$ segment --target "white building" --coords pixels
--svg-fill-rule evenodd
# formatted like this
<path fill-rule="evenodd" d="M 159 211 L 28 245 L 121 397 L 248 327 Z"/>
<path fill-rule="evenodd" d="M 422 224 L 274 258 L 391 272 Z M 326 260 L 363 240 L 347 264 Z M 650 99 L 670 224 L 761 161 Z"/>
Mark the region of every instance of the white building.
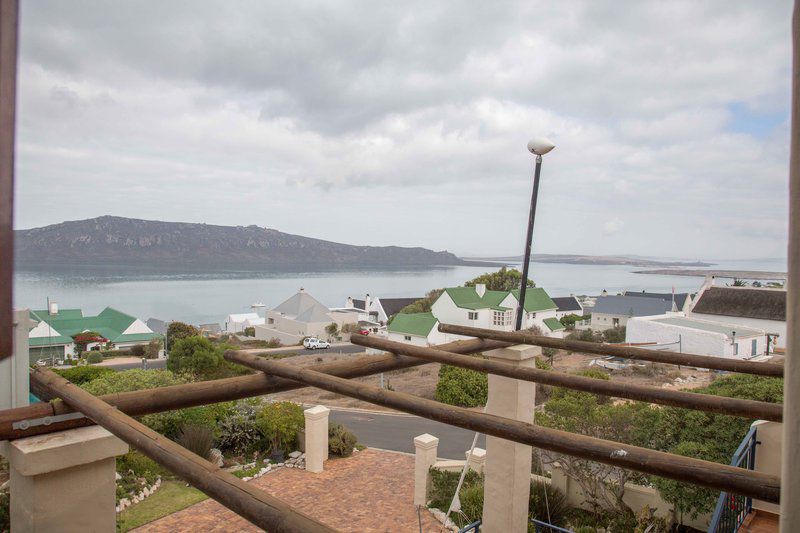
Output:
<path fill-rule="evenodd" d="M 439 321 L 430 313 L 415 313 L 411 314 L 396 314 L 387 327 L 388 335 L 388 340 L 420 346 L 430 346 L 447 342 L 447 335 L 438 331 Z"/>
<path fill-rule="evenodd" d="M 656 316 L 672 311 L 672 303 L 659 298 L 639 297 L 616 295 L 604 295 L 597 298 L 591 315 L 591 329 L 600 331 L 616 327 L 625 327 L 630 319 L 635 317 Z"/>
<path fill-rule="evenodd" d="M 372 322 L 376 324 L 383 325 L 388 324 L 390 318 L 395 315 L 403 308 L 414 303 L 423 297 L 403 298 L 386 298 L 372 297 L 367 293 L 364 299 L 355 299 L 348 297 L 345 304 L 345 308 L 353 308 L 361 310 L 365 315 L 361 320 Z"/>
<path fill-rule="evenodd" d="M 289 345 L 299 344 L 306 337 L 310 336 L 333 340 L 326 330 L 332 323 L 336 323 L 339 330 L 346 324 L 356 324 L 358 320 L 358 313 L 342 309 L 331 310 L 312 297 L 302 287 L 297 293 L 273 309 L 266 312 L 265 324 L 255 326 L 255 338 L 265 340 L 278 339 L 282 344 Z"/>
<path fill-rule="evenodd" d="M 709 277 L 695 298 L 690 311 L 687 315 L 701 319 L 765 330 L 772 340 L 772 345 L 783 349 L 786 345 L 786 289 L 742 287 L 728 287 L 714 286 L 714 277 Z"/>
<path fill-rule="evenodd" d="M 254 312 L 248 313 L 232 314 L 228 315 L 225 321 L 225 333 L 242 333 L 246 328 L 265 324 L 265 319 Z"/>
<path fill-rule="evenodd" d="M 567 297 L 553 297 L 552 300 L 557 306 L 555 317 L 559 320 L 565 316 L 576 315 L 582 317 L 584 313 L 584 309 L 582 303 L 574 296 L 572 295 Z"/>
<path fill-rule="evenodd" d="M 634 344 L 653 344 L 655 349 L 660 349 L 679 352 L 740 359 L 747 359 L 765 355 L 766 339 L 765 331 L 757 329 L 688 317 L 681 313 L 668 313 L 660 316 L 634 317 L 627 320 L 626 342 Z"/>

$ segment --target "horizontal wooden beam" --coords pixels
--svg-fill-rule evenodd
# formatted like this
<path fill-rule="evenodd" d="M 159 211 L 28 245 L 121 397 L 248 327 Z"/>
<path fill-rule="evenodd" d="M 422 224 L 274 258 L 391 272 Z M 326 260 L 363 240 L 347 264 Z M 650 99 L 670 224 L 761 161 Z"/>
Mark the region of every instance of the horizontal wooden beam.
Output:
<path fill-rule="evenodd" d="M 538 335 L 525 331 L 502 331 L 447 324 L 439 324 L 439 332 L 510 342 L 514 344 L 526 344 L 577 352 L 649 361 L 666 364 L 679 365 L 757 375 L 776 377 L 782 377 L 784 373 L 783 365 L 774 363 L 750 361 L 703 355 L 651 350 L 643 348 L 556 338 Z"/>
<path fill-rule="evenodd" d="M 500 438 L 576 457 L 717 489 L 778 503 L 781 482 L 778 477 L 744 469 L 586 436 L 538 426 L 445 404 L 403 393 L 382 389 L 286 364 L 249 355 L 230 352 L 224 356 L 230 361 L 274 375 L 304 383 L 329 391 Z"/>
<path fill-rule="evenodd" d="M 736 416 L 782 422 L 782 405 L 758 401 L 671 390 L 657 387 L 645 386 L 573 375 L 555 371 L 519 367 L 502 362 L 455 354 L 438 349 L 399 343 L 377 337 L 353 334 L 350 341 L 354 344 L 427 360 L 521 380 L 645 402 L 726 414 Z"/>
<path fill-rule="evenodd" d="M 104 395 L 100 399 L 131 416 L 136 416 L 246 398 L 305 387 L 297 382 L 258 373 L 253 375 L 183 384 L 152 389 Z M 42 402 L 19 408 L 0 411 L 0 440 L 10 440 L 93 424 L 91 420 L 77 419 L 34 425 L 26 429 L 15 429 L 14 425 L 22 421 L 37 420 L 75 412 L 70 406 L 59 400 L 47 403 Z M 335 362 L 315 365 L 311 368 L 320 372 L 347 378 L 361 377 L 428 364 L 426 360 L 389 354 L 376 356 L 362 356 Z M 500 341 L 485 341 L 477 339 L 446 344 L 440 347 L 456 353 L 473 353 L 510 345 Z M 244 350 L 240 353 L 268 354 L 262 350 Z M 33 381 L 31 386 L 34 393 L 43 393 Z"/>
<path fill-rule="evenodd" d="M 116 436 L 194 486 L 229 509 L 265 530 L 280 532 L 327 532 L 335 530 L 303 513 L 292 508 L 281 500 L 251 485 L 159 434 L 51 371 L 41 368 L 33 371 L 31 375 L 32 380 L 90 418 Z"/>

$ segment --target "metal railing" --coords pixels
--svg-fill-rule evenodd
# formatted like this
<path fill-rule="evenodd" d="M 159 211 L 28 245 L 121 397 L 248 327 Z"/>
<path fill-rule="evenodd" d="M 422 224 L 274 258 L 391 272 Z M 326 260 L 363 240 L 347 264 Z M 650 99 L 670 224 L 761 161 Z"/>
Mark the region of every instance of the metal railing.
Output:
<path fill-rule="evenodd" d="M 568 529 L 553 525 L 552 524 L 535 519 L 531 519 L 531 522 L 534 526 L 536 533 L 549 533 L 553 532 L 560 533 L 574 533 L 574 530 Z"/>
<path fill-rule="evenodd" d="M 472 532 L 477 533 L 480 531 L 480 527 L 483 522 L 479 519 L 467 525 L 460 529 L 459 529 L 458 533 L 468 533 Z"/>
<path fill-rule="evenodd" d="M 708 531 L 710 533 L 733 533 L 737 531 L 745 518 L 752 511 L 752 498 L 726 492 L 721 492 Z M 755 427 L 751 428 L 737 449 L 730 464 L 734 466 L 754 470 L 755 464 L 755 451 L 757 442 L 757 431 Z"/>

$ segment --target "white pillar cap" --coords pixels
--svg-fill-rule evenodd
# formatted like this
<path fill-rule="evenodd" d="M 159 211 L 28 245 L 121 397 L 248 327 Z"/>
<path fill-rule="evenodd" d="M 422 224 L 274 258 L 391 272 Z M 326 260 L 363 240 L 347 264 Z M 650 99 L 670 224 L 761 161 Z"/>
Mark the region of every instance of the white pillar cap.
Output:
<path fill-rule="evenodd" d="M 439 440 L 438 438 L 426 433 L 418 436 L 414 438 L 414 443 L 417 448 L 424 449 L 429 449 L 438 446 Z"/>

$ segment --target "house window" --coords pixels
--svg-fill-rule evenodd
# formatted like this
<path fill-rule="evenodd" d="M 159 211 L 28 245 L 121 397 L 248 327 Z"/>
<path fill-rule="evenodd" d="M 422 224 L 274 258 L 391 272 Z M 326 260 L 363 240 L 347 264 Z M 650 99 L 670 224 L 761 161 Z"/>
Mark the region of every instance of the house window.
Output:
<path fill-rule="evenodd" d="M 619 327 L 620 323 L 620 319 L 618 318 L 613 318 L 612 321 L 614 327 Z"/>
<path fill-rule="evenodd" d="M 413 340 L 411 339 L 413 338 L 409 335 L 405 335 L 404 338 L 404 340 L 409 341 Z"/>
<path fill-rule="evenodd" d="M 751 342 L 751 354 L 752 356 L 756 356 L 757 354 L 757 339 L 753 339 Z"/>
<path fill-rule="evenodd" d="M 536 313 L 534 312 L 530 313 L 528 315 L 529 320 L 530 319 L 535 319 L 536 317 Z"/>
<path fill-rule="evenodd" d="M 478 312 L 468 312 L 468 319 L 471 320 L 477 320 L 478 318 Z"/>
<path fill-rule="evenodd" d="M 739 346 L 738 343 L 734 343 L 733 347 L 734 349 L 734 355 L 738 355 L 739 350 Z"/>
<path fill-rule="evenodd" d="M 268 321 L 269 324 L 274 324 L 274 322 L 275 322 L 273 318 L 269 318 Z"/>
<path fill-rule="evenodd" d="M 506 311 L 493 311 L 493 326 L 505 326 L 511 323 L 511 313 Z"/>

